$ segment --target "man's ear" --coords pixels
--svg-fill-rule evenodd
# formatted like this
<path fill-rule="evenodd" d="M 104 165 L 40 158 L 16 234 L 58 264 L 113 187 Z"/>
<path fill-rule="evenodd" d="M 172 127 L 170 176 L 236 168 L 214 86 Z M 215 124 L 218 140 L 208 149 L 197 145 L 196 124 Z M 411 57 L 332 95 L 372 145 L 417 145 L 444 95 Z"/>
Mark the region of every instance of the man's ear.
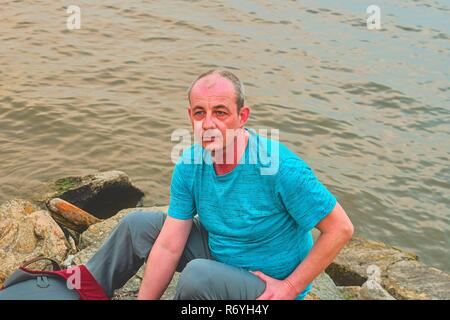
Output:
<path fill-rule="evenodd" d="M 241 109 L 239 113 L 240 121 L 240 127 L 243 127 L 247 121 L 249 117 L 250 113 L 250 108 L 248 106 L 244 105 Z"/>
<path fill-rule="evenodd" d="M 188 106 L 187 110 L 188 108 L 188 115 L 191 121 L 192 121 L 192 110 L 190 106 Z"/>

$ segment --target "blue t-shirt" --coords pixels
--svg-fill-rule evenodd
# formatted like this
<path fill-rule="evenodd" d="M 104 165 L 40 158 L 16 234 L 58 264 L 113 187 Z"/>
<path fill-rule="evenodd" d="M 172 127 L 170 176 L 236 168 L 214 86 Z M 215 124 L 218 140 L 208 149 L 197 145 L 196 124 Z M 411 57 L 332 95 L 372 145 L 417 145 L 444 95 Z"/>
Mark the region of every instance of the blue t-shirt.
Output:
<path fill-rule="evenodd" d="M 168 216 L 179 219 L 192 219 L 196 213 L 208 233 L 209 248 L 214 259 L 223 263 L 253 271 L 258 270 L 276 279 L 283 279 L 290 275 L 308 254 L 313 245 L 311 230 L 336 206 L 336 199 L 316 177 L 310 167 L 301 159 L 281 143 L 264 137 L 251 130 L 246 129 L 249 133 L 249 140 L 244 154 L 239 163 L 232 171 L 222 175 L 217 175 L 212 164 L 210 153 L 197 144 L 193 145 L 183 153 L 174 168 L 170 190 L 170 201 Z M 296 298 L 301 299 L 311 290 L 311 284 Z"/>

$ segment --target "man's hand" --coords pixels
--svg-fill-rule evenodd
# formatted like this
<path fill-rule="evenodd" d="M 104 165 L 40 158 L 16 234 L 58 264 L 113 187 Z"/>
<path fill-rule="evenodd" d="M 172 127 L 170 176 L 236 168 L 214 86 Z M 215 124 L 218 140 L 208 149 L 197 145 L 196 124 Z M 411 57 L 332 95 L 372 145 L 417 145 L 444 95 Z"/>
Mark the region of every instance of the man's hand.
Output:
<path fill-rule="evenodd" d="M 287 281 L 274 279 L 275 278 L 270 277 L 259 271 L 253 272 L 253 274 L 257 276 L 261 279 L 266 283 L 266 288 L 264 292 L 256 300 L 294 300 L 298 294 L 295 290 Z"/>

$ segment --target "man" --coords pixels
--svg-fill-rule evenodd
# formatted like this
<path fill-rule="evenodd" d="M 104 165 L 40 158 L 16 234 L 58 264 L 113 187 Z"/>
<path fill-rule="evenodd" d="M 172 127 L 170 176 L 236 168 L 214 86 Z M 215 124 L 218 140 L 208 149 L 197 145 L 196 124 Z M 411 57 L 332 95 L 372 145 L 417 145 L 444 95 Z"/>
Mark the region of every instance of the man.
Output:
<path fill-rule="evenodd" d="M 213 70 L 199 76 L 190 87 L 188 112 L 198 144 L 194 145 L 184 153 L 174 168 L 170 191 L 170 203 L 168 213 L 132 213 L 123 219 L 107 241 L 86 266 L 109 296 L 120 287 L 147 261 L 138 299 L 160 299 L 177 269 L 180 273 L 175 299 L 303 299 L 310 289 L 312 280 L 329 265 L 353 234 L 353 226 L 343 209 L 332 194 L 320 183 L 306 163 L 280 143 L 267 139 L 244 127 L 250 115 L 250 109 L 245 103 L 242 83 L 230 72 Z M 255 162 L 250 159 L 255 150 L 263 150 L 276 165 L 270 174 L 263 174 L 262 169 L 266 166 L 257 155 Z M 322 233 L 314 245 L 310 231 L 315 227 Z M 196 161 L 199 154 L 202 161 Z"/>

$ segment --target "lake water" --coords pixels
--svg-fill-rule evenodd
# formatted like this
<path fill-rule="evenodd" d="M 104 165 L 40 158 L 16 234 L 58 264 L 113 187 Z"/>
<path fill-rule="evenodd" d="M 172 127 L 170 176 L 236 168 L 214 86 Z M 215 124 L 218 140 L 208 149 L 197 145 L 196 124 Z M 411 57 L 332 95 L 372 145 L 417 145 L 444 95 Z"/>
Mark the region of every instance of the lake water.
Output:
<path fill-rule="evenodd" d="M 376 1 L 381 10 L 381 30 L 368 30 L 366 8 L 371 4 L 360 1 L 182 1 L 16 1 L 2 0 L 0 22 L 0 203 L 16 197 L 26 197 L 48 180 L 70 175 L 82 175 L 104 170 L 123 170 L 146 194 L 145 205 L 167 204 L 172 166 L 170 154 L 175 143 L 171 141 L 171 134 L 176 128 L 190 129 L 187 114 L 186 88 L 198 74 L 212 68 L 225 68 L 234 72 L 244 81 L 252 113 L 248 128 L 276 128 L 280 130 L 280 140 L 312 166 L 320 180 L 334 193 L 353 221 L 358 235 L 408 249 L 418 254 L 425 263 L 450 272 L 450 129 L 449 60 L 450 52 L 449 1 Z M 68 30 L 66 7 L 76 3 L 81 9 L 81 30 Z"/>

